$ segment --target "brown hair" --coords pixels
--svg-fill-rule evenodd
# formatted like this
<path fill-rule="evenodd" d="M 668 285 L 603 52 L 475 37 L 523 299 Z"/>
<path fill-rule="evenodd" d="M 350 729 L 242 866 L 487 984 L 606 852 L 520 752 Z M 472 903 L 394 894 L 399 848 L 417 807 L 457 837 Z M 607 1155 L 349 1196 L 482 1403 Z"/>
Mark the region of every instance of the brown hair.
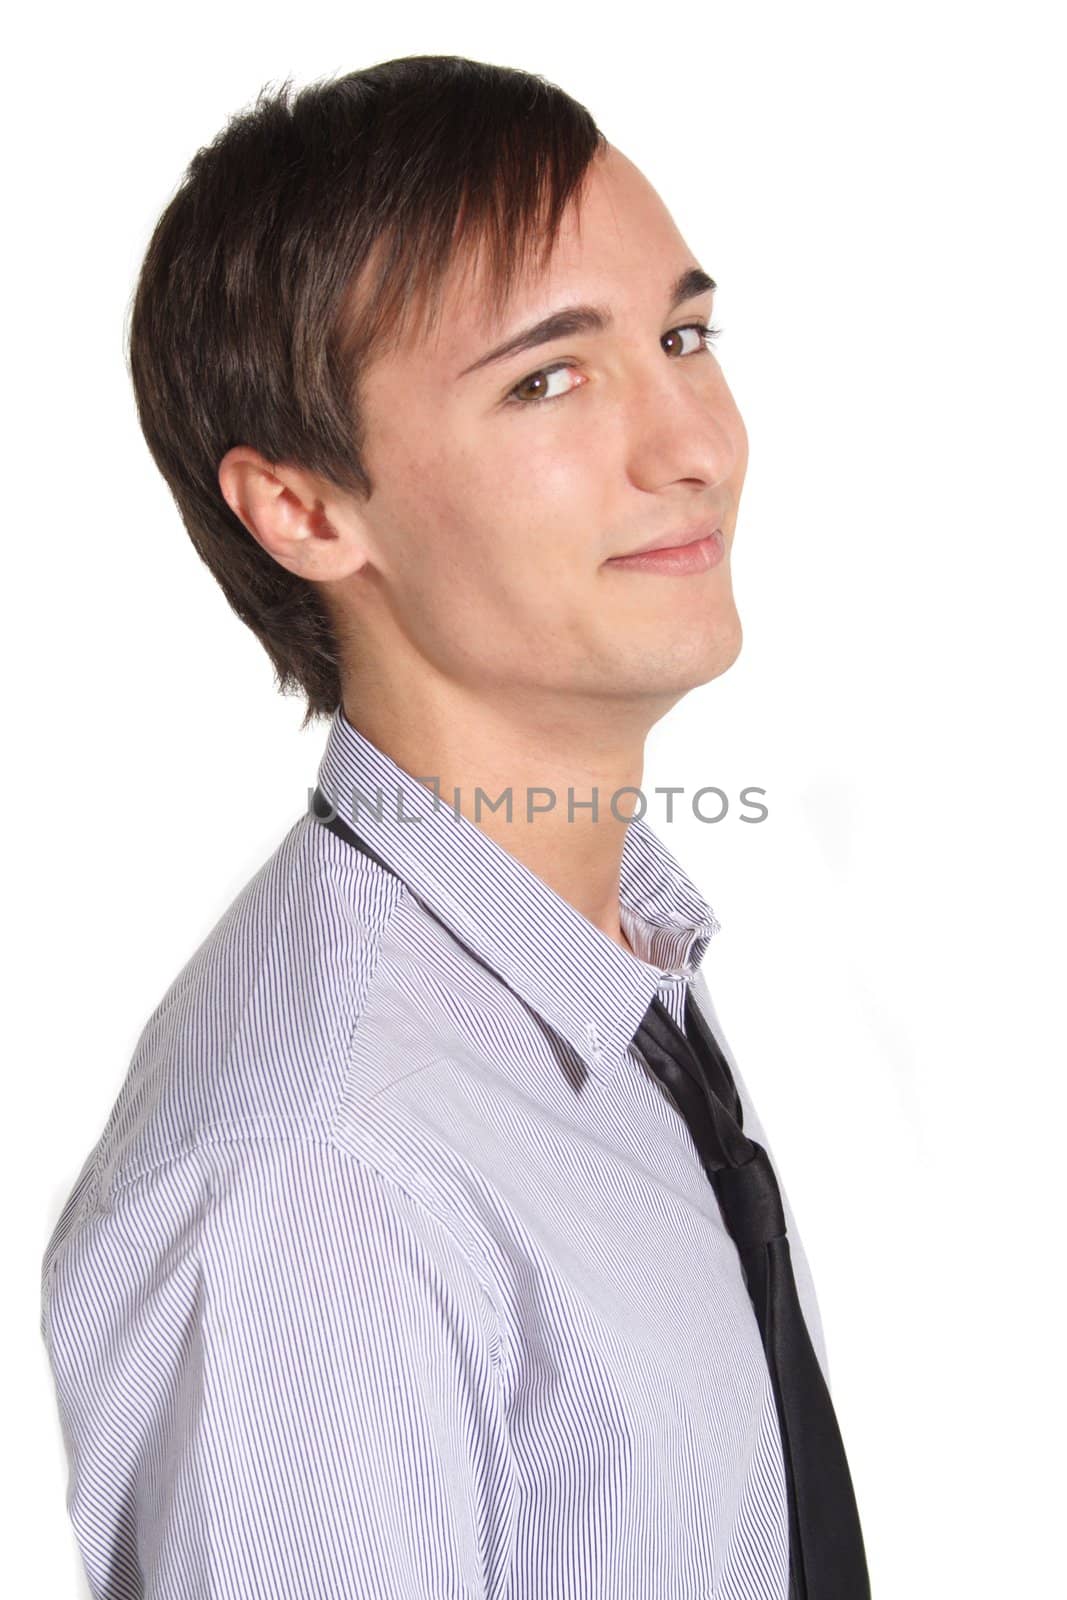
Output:
<path fill-rule="evenodd" d="M 251 446 L 271 462 L 300 465 L 365 498 L 373 489 L 360 454 L 366 436 L 359 398 L 360 372 L 416 319 L 419 332 L 435 323 L 441 285 L 461 245 L 487 264 L 488 306 L 497 317 L 537 245 L 547 263 L 564 209 L 606 141 L 586 109 L 539 75 L 451 56 L 401 57 L 291 92 L 290 80 L 229 122 L 210 145 L 197 151 L 154 230 L 140 272 L 130 312 L 128 358 L 141 429 L 198 553 L 217 579 L 231 607 L 262 642 L 273 664 L 279 693 L 303 693 L 308 704 L 301 727 L 341 705 L 341 657 L 331 618 L 317 586 L 285 569 L 262 548 L 227 505 L 217 481 L 220 459 L 236 443 Z"/>

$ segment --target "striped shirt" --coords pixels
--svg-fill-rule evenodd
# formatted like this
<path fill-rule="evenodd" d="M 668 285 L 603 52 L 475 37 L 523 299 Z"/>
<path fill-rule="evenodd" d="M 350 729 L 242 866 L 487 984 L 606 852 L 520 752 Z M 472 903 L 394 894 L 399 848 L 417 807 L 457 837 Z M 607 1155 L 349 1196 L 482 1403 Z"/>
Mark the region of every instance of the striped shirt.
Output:
<path fill-rule="evenodd" d="M 685 1122 L 631 1041 L 657 992 L 681 1026 L 687 985 L 725 1053 L 740 1093 L 746 1131 L 772 1152 L 698 970 L 718 921 L 651 827 L 635 817 L 625 830 L 619 917 L 634 954 L 612 940 L 480 828 L 399 767 L 337 712 L 318 771 L 319 786 L 391 872 L 335 835 L 305 809 L 173 981 L 144 1026 L 122 1089 L 57 1221 L 43 1257 L 41 1319 L 69 1460 L 67 1506 L 94 1600 L 609 1600 L 785 1600 L 788 1584 L 788 1519 L 781 1443 L 771 1382 L 740 1262 Z M 827 1359 L 808 1263 L 782 1186 L 798 1290 L 823 1373 Z"/>

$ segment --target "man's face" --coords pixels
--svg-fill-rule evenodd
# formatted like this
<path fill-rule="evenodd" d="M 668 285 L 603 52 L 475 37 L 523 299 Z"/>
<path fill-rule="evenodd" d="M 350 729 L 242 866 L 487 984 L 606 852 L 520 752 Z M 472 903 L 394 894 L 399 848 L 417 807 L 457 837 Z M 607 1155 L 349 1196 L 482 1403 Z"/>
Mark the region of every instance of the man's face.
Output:
<path fill-rule="evenodd" d="M 484 306 L 467 285 L 446 297 L 446 308 L 431 338 L 384 356 L 364 377 L 365 459 L 376 490 L 359 509 L 369 560 L 336 594 L 364 647 L 386 664 L 415 661 L 463 688 L 550 705 L 561 696 L 668 703 L 728 668 L 741 648 L 741 630 L 732 594 L 730 556 L 748 452 L 746 430 L 716 359 L 691 324 L 713 322 L 710 292 L 671 307 L 669 293 L 684 270 L 698 265 L 657 194 L 634 165 L 612 147 L 590 172 L 578 227 L 571 207 L 545 277 L 520 285 L 500 327 L 484 326 Z M 612 567 L 606 561 L 655 540 L 664 545 L 706 519 L 722 528 L 726 555 L 716 566 L 686 576 Z M 460 374 L 490 349 L 552 312 L 577 303 L 605 306 L 613 319 L 607 330 L 570 335 Z"/>

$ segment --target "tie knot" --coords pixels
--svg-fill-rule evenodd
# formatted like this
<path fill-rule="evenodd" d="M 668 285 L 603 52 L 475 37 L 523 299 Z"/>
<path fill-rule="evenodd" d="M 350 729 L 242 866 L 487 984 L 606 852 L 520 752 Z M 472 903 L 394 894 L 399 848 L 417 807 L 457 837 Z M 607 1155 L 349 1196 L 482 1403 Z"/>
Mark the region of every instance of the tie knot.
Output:
<path fill-rule="evenodd" d="M 754 1154 L 751 1159 L 739 1166 L 725 1166 L 710 1175 L 728 1229 L 740 1252 L 786 1235 L 786 1223 L 777 1181 L 766 1151 L 758 1142 L 753 1141 Z"/>

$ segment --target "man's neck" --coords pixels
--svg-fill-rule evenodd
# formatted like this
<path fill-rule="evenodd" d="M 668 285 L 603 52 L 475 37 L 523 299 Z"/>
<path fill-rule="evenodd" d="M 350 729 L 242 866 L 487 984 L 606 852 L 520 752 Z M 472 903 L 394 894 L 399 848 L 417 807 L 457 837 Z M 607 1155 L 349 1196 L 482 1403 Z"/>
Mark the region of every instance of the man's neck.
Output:
<path fill-rule="evenodd" d="M 523 725 L 511 706 L 505 715 L 479 704 L 476 715 L 420 716 L 407 709 L 402 720 L 390 718 L 350 693 L 345 700 L 345 714 L 351 723 L 401 768 L 427 786 L 443 806 L 459 812 L 530 869 L 607 936 L 633 954 L 620 922 L 619 877 L 627 820 L 636 807 L 643 769 L 643 736 L 613 743 L 601 721 L 594 734 L 557 718 L 551 727 L 537 717 Z"/>

